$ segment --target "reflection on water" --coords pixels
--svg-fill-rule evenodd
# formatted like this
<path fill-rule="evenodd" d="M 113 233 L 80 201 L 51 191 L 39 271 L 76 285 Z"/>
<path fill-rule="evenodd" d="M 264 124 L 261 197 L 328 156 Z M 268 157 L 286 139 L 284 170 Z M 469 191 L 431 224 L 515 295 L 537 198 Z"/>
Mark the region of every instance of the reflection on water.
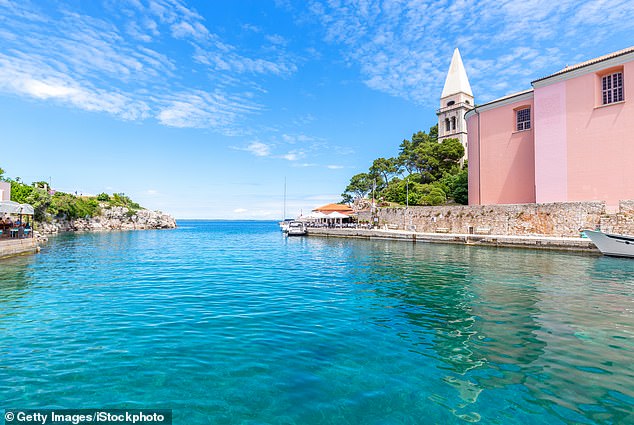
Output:
<path fill-rule="evenodd" d="M 382 241 L 282 237 L 274 224 L 192 223 L 171 232 L 129 232 L 56 237 L 42 254 L 0 263 L 0 329 L 11 343 L 0 342 L 0 398 L 21 406 L 148 406 L 168 402 L 180 423 L 207 423 L 212 416 L 219 423 L 468 423 L 631 423 L 634 398 L 633 344 L 634 261 L 537 251 Z M 113 390 L 104 395 L 105 384 Z"/>
<path fill-rule="evenodd" d="M 465 421 L 479 421 L 482 415 L 476 413 L 478 398 L 492 390 L 505 389 L 518 398 L 513 403 L 530 402 L 564 421 L 580 421 L 584 418 L 599 422 L 609 420 L 619 422 L 631 419 L 634 385 L 632 365 L 634 317 L 632 313 L 634 261 L 533 251 L 445 246 L 427 250 L 386 244 L 383 251 L 369 253 L 366 260 L 372 272 L 367 282 L 376 296 L 400 315 L 386 319 L 382 316 L 377 324 L 383 326 L 389 320 L 393 329 L 401 316 L 409 321 L 408 332 L 398 334 L 423 355 L 428 356 L 430 347 L 445 366 L 438 366 L 450 372 L 443 380 L 457 392 L 460 401 L 453 406 L 455 415 Z M 433 397 L 434 402 L 449 404 L 447 398 Z M 510 410 L 507 418 L 515 418 L 517 413 Z"/>
<path fill-rule="evenodd" d="M 0 259 L 0 303 L 5 303 L 16 302 L 28 292 L 31 281 L 31 274 L 29 266 L 33 261 L 33 255 L 25 255 Z M 8 310 L 4 311 L 0 310 L 0 314 L 9 314 Z"/>

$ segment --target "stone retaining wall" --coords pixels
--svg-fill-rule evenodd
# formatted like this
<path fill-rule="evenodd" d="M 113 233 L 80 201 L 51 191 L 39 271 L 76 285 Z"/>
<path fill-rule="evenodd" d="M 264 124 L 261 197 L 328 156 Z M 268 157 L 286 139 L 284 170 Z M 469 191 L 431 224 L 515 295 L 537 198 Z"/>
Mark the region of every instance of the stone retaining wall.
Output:
<path fill-rule="evenodd" d="M 33 253 L 38 251 L 39 247 L 38 240 L 37 238 L 15 239 L 8 239 L 4 238 L 0 240 L 0 258 L 2 258 L 25 253 Z"/>
<path fill-rule="evenodd" d="M 540 235 L 558 237 L 579 237 L 581 229 L 593 229 L 600 226 L 603 231 L 626 234 L 634 234 L 634 200 L 620 201 L 619 210 L 615 213 L 608 213 L 604 202 L 599 201 L 564 203 L 468 206 L 456 206 L 379 208 L 376 213 L 376 222 L 369 212 L 359 213 L 359 220 L 376 223 L 379 227 L 433 233 L 483 234 L 506 235 Z"/>

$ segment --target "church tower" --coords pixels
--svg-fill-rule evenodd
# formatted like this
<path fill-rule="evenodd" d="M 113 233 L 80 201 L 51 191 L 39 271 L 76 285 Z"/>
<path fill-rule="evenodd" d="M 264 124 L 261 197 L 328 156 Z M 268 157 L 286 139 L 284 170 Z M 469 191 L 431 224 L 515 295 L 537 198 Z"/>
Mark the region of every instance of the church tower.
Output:
<path fill-rule="evenodd" d="M 437 110 L 438 122 L 438 141 L 440 142 L 445 139 L 450 138 L 458 138 L 465 148 L 465 159 L 467 159 L 467 130 L 465 116 L 466 112 L 472 109 L 474 104 L 474 98 L 460 54 L 457 48 L 454 51 L 441 96 L 440 103 L 440 109 Z"/>

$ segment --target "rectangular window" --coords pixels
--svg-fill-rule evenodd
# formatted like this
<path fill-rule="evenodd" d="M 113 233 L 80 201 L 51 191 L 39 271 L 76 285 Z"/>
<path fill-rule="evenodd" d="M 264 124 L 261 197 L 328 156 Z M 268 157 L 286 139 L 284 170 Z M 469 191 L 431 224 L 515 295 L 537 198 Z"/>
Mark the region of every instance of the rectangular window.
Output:
<path fill-rule="evenodd" d="M 531 128 L 530 115 L 530 108 L 521 109 L 516 111 L 516 123 L 517 121 L 516 130 L 518 131 L 527 130 Z"/>
<path fill-rule="evenodd" d="M 603 105 L 624 101 L 623 90 L 623 72 L 617 72 L 612 74 L 608 75 L 602 77 L 602 101 Z"/>

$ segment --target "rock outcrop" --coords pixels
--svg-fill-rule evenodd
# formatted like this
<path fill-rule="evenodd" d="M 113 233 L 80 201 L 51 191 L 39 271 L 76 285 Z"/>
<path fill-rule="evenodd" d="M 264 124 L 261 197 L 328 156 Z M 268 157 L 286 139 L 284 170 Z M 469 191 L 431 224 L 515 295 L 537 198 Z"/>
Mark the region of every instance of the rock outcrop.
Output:
<path fill-rule="evenodd" d="M 82 218 L 69 220 L 65 219 L 54 219 L 50 222 L 38 223 L 38 231 L 42 234 L 53 234 L 61 232 L 74 231 L 100 231 L 123 230 L 156 229 L 168 229 L 176 227 L 176 220 L 171 216 L 158 211 L 143 210 L 133 211 L 125 207 L 113 207 L 103 206 L 101 215 L 89 218 Z"/>

